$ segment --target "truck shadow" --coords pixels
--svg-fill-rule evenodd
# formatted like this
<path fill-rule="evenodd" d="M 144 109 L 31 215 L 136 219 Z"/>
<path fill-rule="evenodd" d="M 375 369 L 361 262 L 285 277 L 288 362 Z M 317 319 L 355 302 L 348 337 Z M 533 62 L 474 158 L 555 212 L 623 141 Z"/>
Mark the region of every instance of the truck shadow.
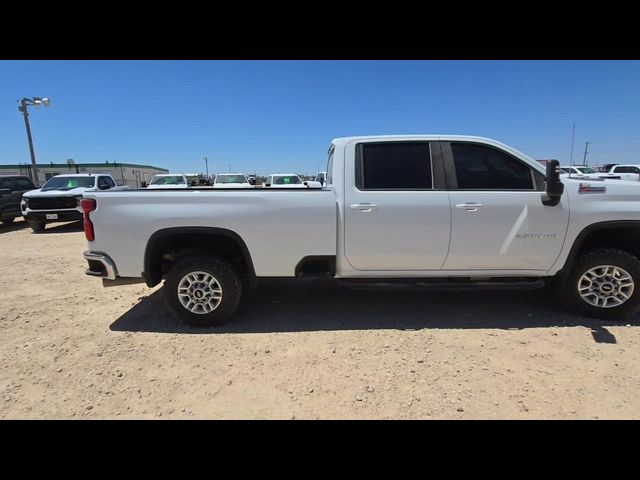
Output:
<path fill-rule="evenodd" d="M 198 334 L 259 333 L 344 330 L 398 329 L 402 330 L 441 329 L 514 329 L 581 326 L 588 327 L 597 343 L 616 343 L 616 338 L 605 326 L 624 325 L 629 322 L 605 322 L 576 316 L 562 310 L 541 290 L 515 291 L 489 291 L 369 290 L 351 290 L 329 280 L 271 280 L 247 291 L 242 303 L 235 316 L 227 325 L 211 328 L 195 328 L 181 323 L 172 317 L 165 307 L 161 289 L 146 297 L 114 322 L 109 328 L 114 331 L 133 331 Z"/>
<path fill-rule="evenodd" d="M 44 231 L 36 233 L 39 235 L 44 234 L 64 233 L 73 232 L 78 232 L 83 231 L 83 225 L 82 221 L 72 221 L 72 222 L 57 224 L 47 225 Z"/>
<path fill-rule="evenodd" d="M 13 223 L 9 224 L 4 224 L 0 223 L 0 234 L 12 232 L 20 230 L 29 227 L 28 223 L 22 219 L 16 218 Z"/>

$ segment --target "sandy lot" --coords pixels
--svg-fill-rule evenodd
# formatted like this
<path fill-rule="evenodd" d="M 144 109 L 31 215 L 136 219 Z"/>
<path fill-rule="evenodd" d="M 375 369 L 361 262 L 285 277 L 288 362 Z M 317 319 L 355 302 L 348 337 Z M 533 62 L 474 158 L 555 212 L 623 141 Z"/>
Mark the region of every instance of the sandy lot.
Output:
<path fill-rule="evenodd" d="M 0 226 L 0 418 L 276 418 L 287 419 L 370 418 L 374 419 L 523 418 L 640 418 L 640 328 L 637 323 L 601 323 L 572 316 L 556 308 L 540 291 L 490 292 L 354 291 L 323 281 L 273 281 L 249 292 L 234 322 L 217 329 L 198 330 L 179 324 L 165 312 L 161 291 L 140 285 L 103 289 L 100 281 L 84 276 L 85 239 L 77 224 L 54 224 L 41 234 L 33 234 L 23 221 L 17 221 L 12 227 Z"/>

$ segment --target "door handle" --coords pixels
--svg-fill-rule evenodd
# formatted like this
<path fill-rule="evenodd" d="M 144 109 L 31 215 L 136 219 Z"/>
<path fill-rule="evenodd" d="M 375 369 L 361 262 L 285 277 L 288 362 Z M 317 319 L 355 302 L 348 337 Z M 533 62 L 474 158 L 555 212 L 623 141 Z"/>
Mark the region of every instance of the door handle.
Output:
<path fill-rule="evenodd" d="M 358 210 L 362 212 L 367 213 L 373 211 L 377 209 L 377 205 L 366 203 L 362 203 L 364 204 L 353 204 L 349 207 L 353 210 Z"/>
<path fill-rule="evenodd" d="M 483 208 L 483 205 L 478 203 L 472 202 L 466 202 L 468 203 L 456 204 L 456 209 L 459 209 L 472 212 L 478 211 L 479 208 Z"/>

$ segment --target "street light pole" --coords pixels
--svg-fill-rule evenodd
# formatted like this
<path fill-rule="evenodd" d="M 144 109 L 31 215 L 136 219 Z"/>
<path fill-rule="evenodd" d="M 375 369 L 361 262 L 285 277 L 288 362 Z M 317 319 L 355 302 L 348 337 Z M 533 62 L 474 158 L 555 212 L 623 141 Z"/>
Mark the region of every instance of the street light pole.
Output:
<path fill-rule="evenodd" d="M 27 105 L 25 99 L 22 99 L 19 109 L 23 114 L 27 134 L 31 160 L 32 166 L 32 171 L 30 176 L 34 184 L 38 185 L 39 182 L 38 177 L 37 167 L 31 132 L 28 117 Z"/>
<path fill-rule="evenodd" d="M 23 114 L 25 123 L 32 166 L 32 175 L 30 176 L 34 184 L 38 185 L 39 183 L 37 167 L 30 126 L 28 117 L 29 116 L 27 107 L 31 105 L 38 107 L 42 104 L 49 106 L 49 99 L 47 98 L 34 97 L 31 99 L 24 97 L 20 102 L 18 109 Z"/>

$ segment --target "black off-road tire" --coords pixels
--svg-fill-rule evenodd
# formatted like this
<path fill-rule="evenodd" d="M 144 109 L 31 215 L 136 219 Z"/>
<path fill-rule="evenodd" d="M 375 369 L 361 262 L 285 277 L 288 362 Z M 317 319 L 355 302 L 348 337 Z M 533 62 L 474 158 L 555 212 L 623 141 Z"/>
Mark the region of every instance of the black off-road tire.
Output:
<path fill-rule="evenodd" d="M 628 319 L 640 312 L 640 260 L 632 254 L 622 250 L 607 248 L 602 248 L 586 253 L 577 259 L 562 288 L 564 304 L 573 311 L 582 315 L 594 318 L 607 320 L 622 319 Z M 581 298 L 578 289 L 579 281 L 583 274 L 589 270 L 600 265 L 611 265 L 619 267 L 627 271 L 634 281 L 634 289 L 629 299 L 618 306 L 607 308 L 593 306 Z"/>
<path fill-rule="evenodd" d="M 168 274 L 163 287 L 163 292 L 166 304 L 173 315 L 185 323 L 198 327 L 208 327 L 221 325 L 227 322 L 237 309 L 242 295 L 242 285 L 236 270 L 230 263 L 214 256 L 205 254 L 193 254 L 179 260 L 171 269 Z M 217 307 L 209 313 L 194 313 L 183 306 L 178 296 L 178 286 L 181 280 L 188 274 L 197 271 L 207 272 L 215 278 L 222 289 L 222 299 Z"/>
<path fill-rule="evenodd" d="M 28 221 L 29 225 L 34 233 L 38 233 L 44 231 L 46 227 L 46 222 L 42 221 Z"/>
<path fill-rule="evenodd" d="M 1 219 L 2 224 L 7 225 L 9 225 L 13 223 L 15 219 L 14 217 L 6 217 Z"/>

